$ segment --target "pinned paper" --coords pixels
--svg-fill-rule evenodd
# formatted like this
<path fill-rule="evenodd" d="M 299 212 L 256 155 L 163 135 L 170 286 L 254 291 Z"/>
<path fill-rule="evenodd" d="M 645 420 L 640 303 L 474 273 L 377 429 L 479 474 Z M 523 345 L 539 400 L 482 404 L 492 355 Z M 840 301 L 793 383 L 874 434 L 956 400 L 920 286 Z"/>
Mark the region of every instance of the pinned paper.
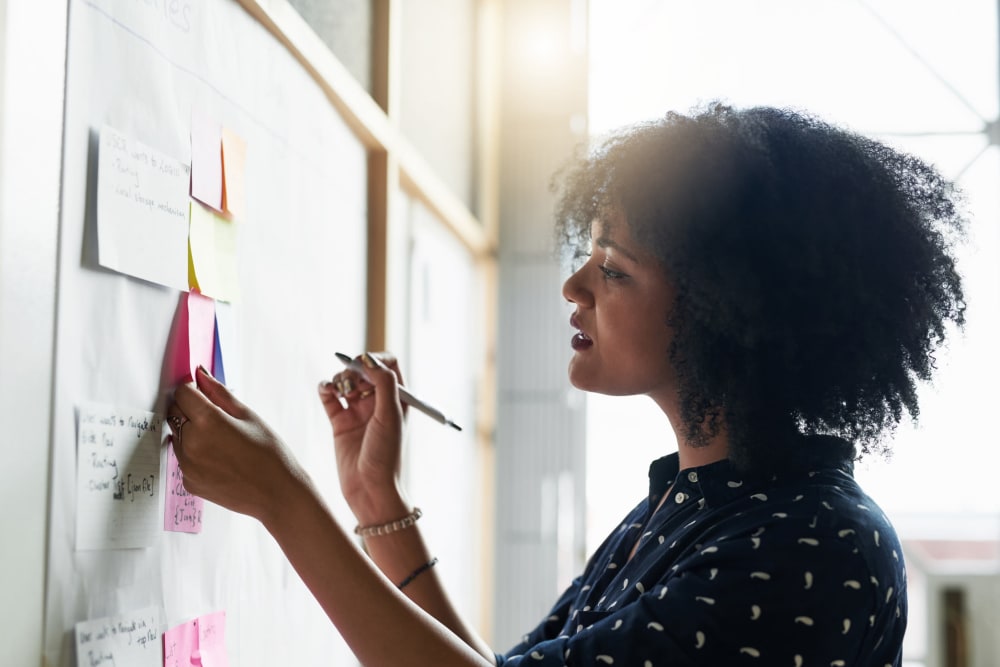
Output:
<path fill-rule="evenodd" d="M 167 448 L 167 490 L 164 515 L 164 529 L 168 531 L 194 533 L 200 533 L 202 529 L 202 517 L 204 505 L 204 499 L 190 493 L 184 488 L 182 473 L 172 445 Z"/>
<path fill-rule="evenodd" d="M 225 612 L 221 611 L 202 616 L 167 630 L 163 635 L 164 651 L 164 667 L 228 667 L 228 656 L 225 645 Z"/>
<path fill-rule="evenodd" d="M 159 458 L 163 419 L 151 412 L 86 402 L 79 407 L 77 461 L 76 548 L 80 550 L 147 547 L 153 545 L 159 536 L 158 522 Z"/>
<path fill-rule="evenodd" d="M 189 240 L 190 246 L 190 277 L 191 287 L 206 295 L 222 301 L 232 302 L 238 299 L 239 293 L 237 278 L 237 224 L 218 215 L 196 202 L 192 202 Z"/>
<path fill-rule="evenodd" d="M 242 353 L 239 332 L 235 322 L 234 305 L 218 302 L 215 309 L 216 323 L 216 356 L 213 368 L 213 375 L 222 382 L 226 384 L 231 391 L 238 392 L 241 387 L 241 363 Z"/>
<path fill-rule="evenodd" d="M 105 125 L 101 130 L 98 158 L 97 209 L 98 262 L 103 266 L 135 277 L 182 290 L 188 289 L 186 265 L 189 207 L 188 189 L 190 174 L 189 166 L 154 150 Z"/>
<path fill-rule="evenodd" d="M 161 634 L 163 624 L 162 611 L 158 606 L 110 617 L 80 622 L 75 625 L 76 667 L 91 667 L 95 665 L 126 665 L 130 667 L 162 667 L 163 661 Z"/>
<path fill-rule="evenodd" d="M 222 129 L 220 124 L 205 113 L 195 109 L 191 117 L 191 196 L 221 213 L 223 207 Z"/>
<path fill-rule="evenodd" d="M 214 349 L 215 302 L 210 298 L 196 292 L 189 292 L 180 296 L 169 340 L 167 366 L 169 370 L 168 385 L 172 386 L 194 378 L 197 367 L 201 365 L 209 370 L 213 361 Z"/>
<path fill-rule="evenodd" d="M 247 145 L 245 141 L 237 134 L 228 128 L 222 127 L 223 182 L 223 210 L 228 213 L 234 218 L 240 220 L 245 219 L 246 209 L 245 165 Z"/>
<path fill-rule="evenodd" d="M 193 379 L 199 364 L 210 369 L 213 362 L 215 343 L 215 301 L 194 291 L 181 296 L 170 338 L 168 367 L 171 374 L 169 381 L 170 386 Z M 172 444 L 167 447 L 167 483 L 164 509 L 163 526 L 165 530 L 192 533 L 198 533 L 202 530 L 203 499 L 187 492 L 183 484 L 183 477 Z"/>
<path fill-rule="evenodd" d="M 220 611 L 202 616 L 197 619 L 199 650 L 202 667 L 228 667 L 228 655 L 226 651 L 225 636 L 225 612 Z"/>

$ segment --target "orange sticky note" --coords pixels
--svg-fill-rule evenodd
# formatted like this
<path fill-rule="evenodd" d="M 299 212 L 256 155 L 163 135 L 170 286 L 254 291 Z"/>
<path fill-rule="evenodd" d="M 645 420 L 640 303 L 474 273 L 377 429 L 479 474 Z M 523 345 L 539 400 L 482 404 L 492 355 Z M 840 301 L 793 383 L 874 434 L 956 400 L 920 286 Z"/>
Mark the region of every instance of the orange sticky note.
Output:
<path fill-rule="evenodd" d="M 246 194 L 245 179 L 246 143 L 238 134 L 223 126 L 222 131 L 223 188 L 222 199 L 223 210 L 236 219 L 245 219 L 246 213 Z"/>

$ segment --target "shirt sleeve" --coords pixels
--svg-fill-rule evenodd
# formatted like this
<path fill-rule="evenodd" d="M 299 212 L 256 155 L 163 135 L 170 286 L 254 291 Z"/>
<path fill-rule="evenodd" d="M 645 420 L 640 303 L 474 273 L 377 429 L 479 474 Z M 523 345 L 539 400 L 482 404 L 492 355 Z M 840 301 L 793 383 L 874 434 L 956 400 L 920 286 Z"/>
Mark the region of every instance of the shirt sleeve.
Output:
<path fill-rule="evenodd" d="M 548 637 L 499 663 L 507 667 L 574 665 L 622 665 L 682 667 L 729 665 L 828 665 L 835 667 L 859 664 L 859 648 L 872 641 L 867 636 L 883 606 L 896 605 L 894 590 L 874 578 L 853 533 L 819 535 L 798 521 L 783 522 L 777 517 L 745 534 L 708 541 L 676 563 L 672 573 L 621 609 L 604 612 L 567 610 L 576 617 L 577 631 L 570 637 Z M 638 585 L 624 581 L 621 588 Z"/>

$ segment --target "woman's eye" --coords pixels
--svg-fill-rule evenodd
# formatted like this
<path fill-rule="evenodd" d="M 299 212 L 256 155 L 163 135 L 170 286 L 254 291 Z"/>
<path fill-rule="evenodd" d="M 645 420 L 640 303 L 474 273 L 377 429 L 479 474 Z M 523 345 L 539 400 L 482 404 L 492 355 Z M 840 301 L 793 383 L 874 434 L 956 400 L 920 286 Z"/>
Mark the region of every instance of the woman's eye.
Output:
<path fill-rule="evenodd" d="M 598 266 L 606 279 L 621 279 L 627 277 L 627 275 L 621 272 L 612 269 L 603 265 Z"/>

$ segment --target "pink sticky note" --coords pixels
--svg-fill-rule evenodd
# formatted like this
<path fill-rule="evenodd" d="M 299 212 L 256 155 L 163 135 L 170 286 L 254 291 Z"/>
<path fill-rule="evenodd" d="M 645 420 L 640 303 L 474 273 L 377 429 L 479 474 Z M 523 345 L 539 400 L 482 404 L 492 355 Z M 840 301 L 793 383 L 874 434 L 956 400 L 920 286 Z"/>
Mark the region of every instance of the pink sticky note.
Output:
<path fill-rule="evenodd" d="M 223 209 L 236 219 L 245 219 L 246 211 L 245 165 L 247 145 L 245 141 L 237 134 L 228 128 L 222 127 L 223 182 Z"/>
<path fill-rule="evenodd" d="M 196 620 L 191 620 L 168 630 L 163 634 L 164 654 L 164 667 L 190 667 L 201 664 L 198 646 L 198 629 Z"/>
<path fill-rule="evenodd" d="M 222 125 L 200 110 L 193 110 L 191 117 L 191 196 L 218 211 L 223 211 Z"/>
<path fill-rule="evenodd" d="M 199 640 L 199 650 L 202 667 L 229 667 L 225 641 L 225 611 L 220 611 L 201 616 L 197 619 Z"/>
<path fill-rule="evenodd" d="M 211 370 L 214 358 L 215 324 L 215 303 L 213 299 L 193 291 L 188 294 L 188 326 L 190 365 L 192 378 L 199 364 L 207 370 Z"/>
<path fill-rule="evenodd" d="M 199 364 L 210 370 L 214 359 L 215 315 L 215 303 L 213 299 L 193 291 L 181 294 L 173 323 L 169 341 L 165 366 L 167 385 L 172 386 L 185 381 L 191 381 Z"/>
<path fill-rule="evenodd" d="M 164 529 L 168 531 L 194 533 L 200 533 L 202 529 L 203 499 L 187 492 L 183 485 L 183 476 L 171 444 L 167 449 L 167 488 L 165 500 L 164 521 Z"/>

